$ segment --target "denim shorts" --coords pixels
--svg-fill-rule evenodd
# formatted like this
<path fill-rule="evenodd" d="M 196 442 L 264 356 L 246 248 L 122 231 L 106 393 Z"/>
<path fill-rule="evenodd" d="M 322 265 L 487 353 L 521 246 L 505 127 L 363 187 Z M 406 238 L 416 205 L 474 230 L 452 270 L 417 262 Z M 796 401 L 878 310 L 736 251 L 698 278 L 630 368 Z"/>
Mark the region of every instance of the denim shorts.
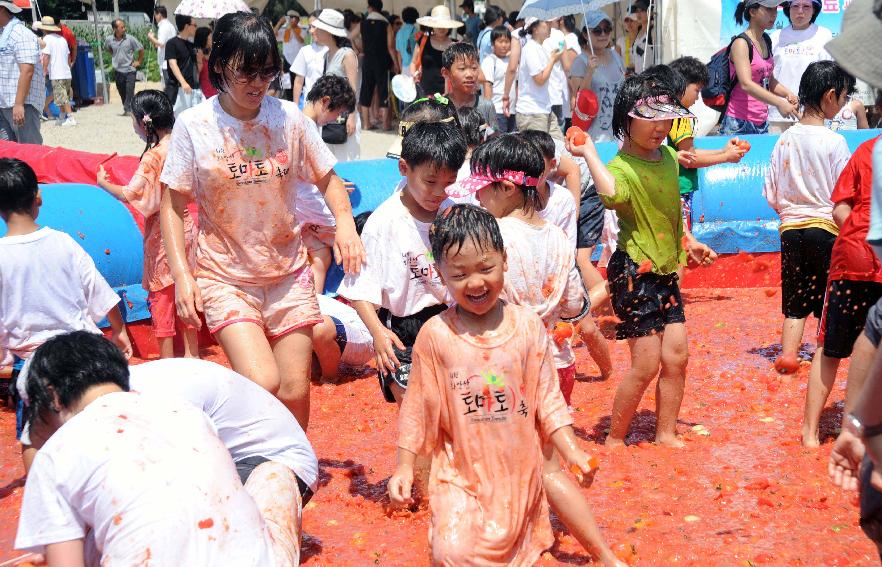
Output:
<path fill-rule="evenodd" d="M 726 114 L 723 119 L 720 125 L 720 135 L 743 135 L 768 134 L 768 121 L 758 124 L 742 119 L 735 118 Z"/>

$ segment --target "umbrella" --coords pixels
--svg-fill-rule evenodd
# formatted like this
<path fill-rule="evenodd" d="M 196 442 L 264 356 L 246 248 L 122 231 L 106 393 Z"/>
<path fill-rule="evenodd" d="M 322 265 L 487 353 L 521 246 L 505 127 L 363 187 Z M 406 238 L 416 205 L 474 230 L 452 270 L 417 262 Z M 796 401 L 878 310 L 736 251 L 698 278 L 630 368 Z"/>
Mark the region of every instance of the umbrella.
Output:
<path fill-rule="evenodd" d="M 605 6 L 620 1 L 618 0 L 526 0 L 519 12 L 518 11 L 519 18 L 536 17 L 542 20 L 551 20 L 570 15 L 582 14 L 584 19 L 586 13 L 590 10 L 600 9 Z M 592 55 L 594 55 L 593 43 L 589 33 L 588 38 L 589 45 Z"/>
<path fill-rule="evenodd" d="M 183 0 L 173 12 L 177 15 L 185 15 L 195 17 L 193 18 L 217 19 L 229 13 L 242 11 L 247 12 L 251 12 L 251 10 L 244 0 Z"/>

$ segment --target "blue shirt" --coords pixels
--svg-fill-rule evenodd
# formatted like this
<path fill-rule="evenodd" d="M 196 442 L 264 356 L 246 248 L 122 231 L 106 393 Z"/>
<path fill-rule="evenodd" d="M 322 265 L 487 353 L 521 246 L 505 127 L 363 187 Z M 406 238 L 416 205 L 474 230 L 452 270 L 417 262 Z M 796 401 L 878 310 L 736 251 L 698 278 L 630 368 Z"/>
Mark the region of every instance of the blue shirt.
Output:
<path fill-rule="evenodd" d="M 472 15 L 467 17 L 466 17 L 464 21 L 466 34 L 474 44 L 475 43 L 480 29 L 481 19 L 476 15 Z"/>
<path fill-rule="evenodd" d="M 481 61 L 492 52 L 492 45 L 491 41 L 492 33 L 492 29 L 488 26 L 479 32 L 476 46 L 479 52 L 479 58 Z"/>
<path fill-rule="evenodd" d="M 402 73 L 410 64 L 417 46 L 414 36 L 416 29 L 416 25 L 405 23 L 397 32 L 395 38 L 395 48 L 400 53 L 402 61 Z M 410 43 L 410 51 L 408 51 L 408 43 Z"/>

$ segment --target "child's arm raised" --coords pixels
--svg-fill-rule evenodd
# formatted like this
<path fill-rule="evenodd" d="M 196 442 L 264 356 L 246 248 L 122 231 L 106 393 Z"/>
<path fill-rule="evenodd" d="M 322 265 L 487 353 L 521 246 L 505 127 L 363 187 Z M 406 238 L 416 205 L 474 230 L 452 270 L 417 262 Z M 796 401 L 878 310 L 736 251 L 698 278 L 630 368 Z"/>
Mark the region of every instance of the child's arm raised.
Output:
<path fill-rule="evenodd" d="M 168 261 L 175 284 L 176 305 L 177 311 L 183 322 L 197 329 L 201 327 L 201 322 L 198 312 L 203 311 L 201 293 L 192 274 L 188 263 L 185 242 L 184 222 L 183 218 L 187 203 L 187 197 L 182 193 L 169 189 L 162 197 L 160 213 L 160 223 L 162 236 Z"/>
<path fill-rule="evenodd" d="M 574 146 L 570 140 L 567 140 L 566 145 L 567 150 L 572 154 L 582 156 L 585 160 L 595 184 L 598 194 L 613 197 L 616 193 L 616 188 L 615 179 L 600 158 L 592 139 L 588 136 L 584 145 Z"/>
<path fill-rule="evenodd" d="M 388 491 L 392 504 L 396 506 L 402 506 L 413 503 L 412 492 L 412 488 L 414 476 L 414 466 L 416 459 L 416 454 L 406 449 L 399 447 L 398 450 L 397 467 L 395 472 L 388 481 Z"/>
<path fill-rule="evenodd" d="M 338 264 L 342 264 L 345 273 L 349 274 L 358 273 L 365 261 L 365 254 L 364 247 L 356 229 L 352 214 L 352 210 L 348 192 L 342 180 L 331 169 L 316 185 L 324 197 L 326 203 L 335 218 L 337 228 L 335 236 L 334 249 L 335 258 Z"/>

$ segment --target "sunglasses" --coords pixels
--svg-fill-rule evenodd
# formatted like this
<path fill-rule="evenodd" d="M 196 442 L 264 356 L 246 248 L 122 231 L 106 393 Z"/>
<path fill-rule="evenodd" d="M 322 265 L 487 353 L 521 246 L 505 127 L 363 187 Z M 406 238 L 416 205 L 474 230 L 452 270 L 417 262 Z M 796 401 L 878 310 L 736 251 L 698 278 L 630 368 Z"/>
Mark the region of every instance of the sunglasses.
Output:
<path fill-rule="evenodd" d="M 267 67 L 260 71 L 252 73 L 244 74 L 227 66 L 227 68 L 233 76 L 233 81 L 238 84 L 247 84 L 253 82 L 259 77 L 265 82 L 272 82 L 279 74 L 278 68 L 273 67 Z"/>
<path fill-rule="evenodd" d="M 612 32 L 612 27 L 608 26 L 599 26 L 591 29 L 591 33 L 596 35 L 607 34 L 611 34 Z"/>

